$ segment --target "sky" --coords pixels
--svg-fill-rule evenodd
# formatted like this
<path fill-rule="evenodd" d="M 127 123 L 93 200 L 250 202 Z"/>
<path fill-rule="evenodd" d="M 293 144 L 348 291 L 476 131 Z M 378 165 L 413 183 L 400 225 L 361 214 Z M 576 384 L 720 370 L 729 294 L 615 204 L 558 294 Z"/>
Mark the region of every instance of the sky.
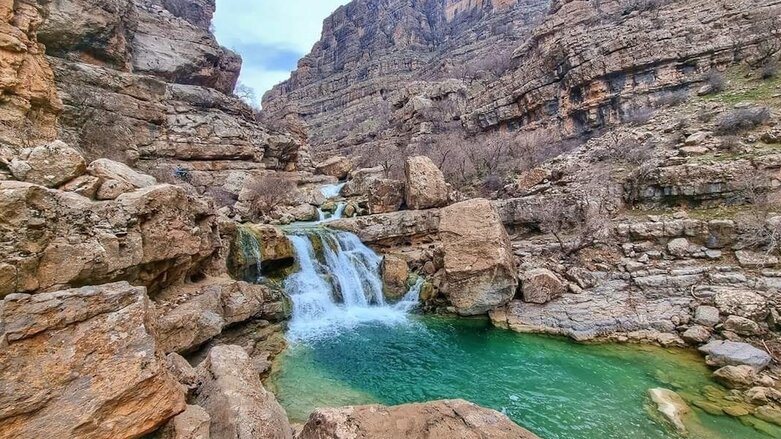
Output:
<path fill-rule="evenodd" d="M 213 23 L 216 35 L 220 44 L 239 53 L 244 60 L 240 82 L 254 89 L 258 105 L 262 95 L 276 84 L 287 79 L 301 57 L 308 53 L 321 34 L 323 20 L 341 5 L 346 4 L 350 0 L 217 0 L 217 9 Z"/>

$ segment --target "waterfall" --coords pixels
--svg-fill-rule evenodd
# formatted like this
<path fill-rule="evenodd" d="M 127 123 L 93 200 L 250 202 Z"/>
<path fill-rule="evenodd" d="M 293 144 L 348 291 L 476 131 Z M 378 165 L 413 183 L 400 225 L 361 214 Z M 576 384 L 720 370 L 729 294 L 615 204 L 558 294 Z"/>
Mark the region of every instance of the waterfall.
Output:
<path fill-rule="evenodd" d="M 315 228 L 292 231 L 289 237 L 295 249 L 299 270 L 287 278 L 284 285 L 293 302 L 293 315 L 289 327 L 288 338 L 292 340 L 310 339 L 341 332 L 367 322 L 378 322 L 392 324 L 406 321 L 408 312 L 417 304 L 422 280 L 417 283 L 398 304 L 390 305 L 385 302 L 380 272 L 381 258 L 358 239 L 354 234 Z"/>

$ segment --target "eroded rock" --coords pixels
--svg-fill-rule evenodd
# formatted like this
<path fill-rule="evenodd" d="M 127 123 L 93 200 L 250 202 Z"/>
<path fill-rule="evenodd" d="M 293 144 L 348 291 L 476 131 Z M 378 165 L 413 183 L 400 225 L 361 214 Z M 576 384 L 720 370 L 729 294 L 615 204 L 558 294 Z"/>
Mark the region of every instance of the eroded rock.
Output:
<path fill-rule="evenodd" d="M 407 158 L 405 165 L 405 198 L 406 204 L 409 209 L 426 209 L 445 206 L 448 201 L 449 191 L 442 172 L 428 157 L 421 156 Z"/>
<path fill-rule="evenodd" d="M 524 272 L 521 276 L 521 285 L 524 301 L 529 303 L 544 304 L 562 295 L 567 289 L 566 285 L 550 270 L 542 269 L 535 269 Z"/>
<path fill-rule="evenodd" d="M 445 277 L 441 290 L 460 315 L 478 315 L 505 304 L 514 297 L 517 286 L 516 269 L 509 238 L 496 210 L 488 200 L 475 199 L 445 207 L 441 212 L 439 231 L 443 246 Z"/>
<path fill-rule="evenodd" d="M 184 393 L 167 370 L 151 330 L 153 318 L 145 289 L 122 282 L 34 295 L 14 294 L 6 297 L 0 305 L 0 319 L 3 323 L 0 338 L 8 344 L 0 351 L 0 409 L 0 436 L 24 439 L 34 439 L 46 437 L 113 438 L 136 438 L 152 431 L 185 409 Z"/>
<path fill-rule="evenodd" d="M 421 404 L 411 404 L 392 407 L 375 406 L 361 406 L 331 409 L 317 409 L 309 419 L 297 439 L 403 438 L 451 439 L 455 438 L 506 439 L 538 439 L 537 436 L 515 424 L 504 415 L 492 410 L 485 409 L 462 400 L 449 400 L 432 402 Z"/>

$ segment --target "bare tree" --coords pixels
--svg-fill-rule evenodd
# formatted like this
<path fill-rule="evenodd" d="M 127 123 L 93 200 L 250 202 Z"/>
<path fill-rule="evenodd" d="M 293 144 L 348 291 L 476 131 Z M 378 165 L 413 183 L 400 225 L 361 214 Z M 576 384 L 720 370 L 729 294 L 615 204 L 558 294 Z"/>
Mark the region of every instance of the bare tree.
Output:
<path fill-rule="evenodd" d="M 771 191 L 771 177 L 763 172 L 753 172 L 740 176 L 741 186 L 740 194 L 748 204 L 749 209 L 738 217 L 741 244 L 748 248 L 762 249 L 769 254 L 778 253 L 781 248 L 781 222 L 776 218 L 774 213 L 779 207 L 778 192 Z"/>
<path fill-rule="evenodd" d="M 249 204 L 252 215 L 258 217 L 269 214 L 277 207 L 291 201 L 296 189 L 296 185 L 291 181 L 283 178 L 271 176 L 264 176 L 259 178 L 251 180 L 247 187 L 250 194 Z"/>
<path fill-rule="evenodd" d="M 253 88 L 241 82 L 238 82 L 234 90 L 234 95 L 243 101 L 248 105 L 252 107 L 257 107 L 257 96 Z"/>

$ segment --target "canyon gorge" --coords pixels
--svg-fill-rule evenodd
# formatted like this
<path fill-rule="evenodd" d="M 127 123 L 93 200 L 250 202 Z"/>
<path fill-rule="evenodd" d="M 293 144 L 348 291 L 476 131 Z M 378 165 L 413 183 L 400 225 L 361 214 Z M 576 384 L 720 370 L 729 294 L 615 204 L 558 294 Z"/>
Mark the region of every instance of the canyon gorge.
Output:
<path fill-rule="evenodd" d="M 242 57 L 218 44 L 211 27 L 218 0 L 0 0 L 0 438 L 197 439 L 595 438 L 781 438 L 781 0 L 352 0 L 324 20 L 321 36 L 287 79 L 266 93 L 258 109 L 235 94 Z"/>

